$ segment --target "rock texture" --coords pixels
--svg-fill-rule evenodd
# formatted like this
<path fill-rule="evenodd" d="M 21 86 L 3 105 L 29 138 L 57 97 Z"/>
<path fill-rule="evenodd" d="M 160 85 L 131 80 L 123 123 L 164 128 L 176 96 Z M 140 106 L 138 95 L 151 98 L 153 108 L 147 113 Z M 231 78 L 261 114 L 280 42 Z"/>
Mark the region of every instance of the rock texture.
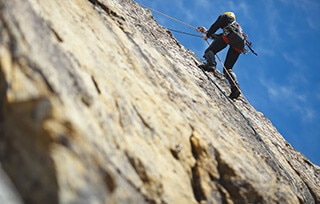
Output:
<path fill-rule="evenodd" d="M 173 38 L 171 33 L 156 22 L 148 10 L 142 8 L 132 0 L 0 0 L 0 109 L 1 117 L 0 158 L 3 171 L 0 176 L 1 186 L 11 192 L 9 197 L 0 197 L 2 203 L 55 203 L 309 203 L 320 203 L 320 169 L 288 144 L 265 116 L 257 111 L 244 99 L 232 104 L 196 65 L 200 61 Z M 219 87 L 228 94 L 229 88 L 223 76 L 218 72 L 213 78 Z"/>

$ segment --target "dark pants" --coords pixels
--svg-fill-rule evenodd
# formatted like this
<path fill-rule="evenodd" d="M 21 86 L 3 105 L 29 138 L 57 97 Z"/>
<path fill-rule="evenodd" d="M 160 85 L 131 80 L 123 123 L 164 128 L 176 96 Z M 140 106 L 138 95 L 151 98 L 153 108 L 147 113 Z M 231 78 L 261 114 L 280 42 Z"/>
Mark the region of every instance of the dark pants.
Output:
<path fill-rule="evenodd" d="M 232 87 L 237 86 L 238 84 L 235 73 L 231 70 L 239 57 L 240 53 L 230 46 L 228 51 L 227 54 L 224 64 L 225 69 L 223 69 L 223 74 L 224 72 L 225 76 Z M 225 48 L 228 44 L 224 41 L 222 37 L 217 37 L 212 43 L 206 50 L 204 56 L 207 61 L 207 63 L 216 66 L 215 54 L 216 54 Z"/>

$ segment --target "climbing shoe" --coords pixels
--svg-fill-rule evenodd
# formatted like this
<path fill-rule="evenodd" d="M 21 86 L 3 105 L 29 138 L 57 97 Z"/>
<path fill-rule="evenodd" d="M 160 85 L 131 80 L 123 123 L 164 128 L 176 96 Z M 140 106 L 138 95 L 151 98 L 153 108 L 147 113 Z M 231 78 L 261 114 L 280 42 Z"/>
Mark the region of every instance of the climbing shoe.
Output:
<path fill-rule="evenodd" d="M 197 66 L 205 71 L 212 72 L 214 73 L 216 68 L 214 65 L 204 64 L 200 65 Z"/>
<path fill-rule="evenodd" d="M 232 87 L 231 90 L 231 92 L 229 96 L 230 99 L 235 100 L 239 97 L 241 93 L 237 87 Z"/>

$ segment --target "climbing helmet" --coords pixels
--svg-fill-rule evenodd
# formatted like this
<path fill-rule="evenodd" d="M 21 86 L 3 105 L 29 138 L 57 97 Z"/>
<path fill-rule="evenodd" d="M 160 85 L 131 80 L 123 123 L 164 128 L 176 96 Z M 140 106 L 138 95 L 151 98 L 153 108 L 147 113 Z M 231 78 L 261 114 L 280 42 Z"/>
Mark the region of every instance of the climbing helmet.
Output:
<path fill-rule="evenodd" d="M 225 12 L 224 14 L 231 17 L 235 20 L 236 20 L 236 17 L 234 13 L 229 11 Z"/>

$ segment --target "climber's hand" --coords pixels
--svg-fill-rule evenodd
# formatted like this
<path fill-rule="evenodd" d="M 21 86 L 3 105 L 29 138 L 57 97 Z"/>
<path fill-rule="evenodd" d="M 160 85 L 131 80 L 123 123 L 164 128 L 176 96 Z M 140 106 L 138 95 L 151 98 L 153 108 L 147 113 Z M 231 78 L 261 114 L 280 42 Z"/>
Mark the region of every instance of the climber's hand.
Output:
<path fill-rule="evenodd" d="M 202 33 L 206 33 L 207 31 L 207 29 L 205 27 L 201 26 L 199 27 L 198 28 L 197 26 L 196 31 Z"/>

